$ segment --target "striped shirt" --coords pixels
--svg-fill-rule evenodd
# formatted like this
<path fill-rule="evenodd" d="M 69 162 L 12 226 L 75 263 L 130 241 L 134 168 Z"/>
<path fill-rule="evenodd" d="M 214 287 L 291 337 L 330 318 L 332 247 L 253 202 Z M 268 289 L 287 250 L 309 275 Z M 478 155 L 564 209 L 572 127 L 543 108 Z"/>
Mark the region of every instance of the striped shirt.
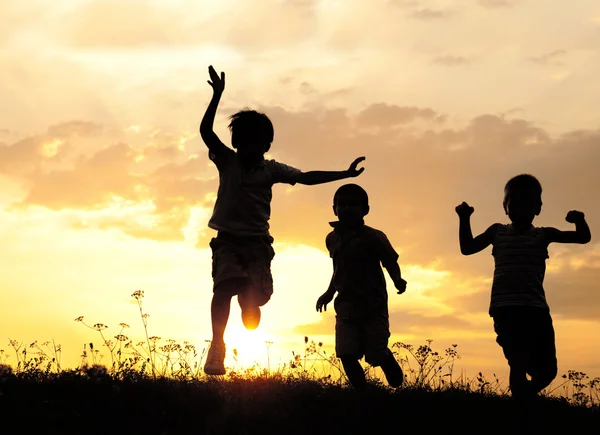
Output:
<path fill-rule="evenodd" d="M 508 306 L 528 306 L 549 309 L 546 299 L 543 284 L 546 266 L 545 261 L 548 257 L 548 244 L 545 240 L 543 228 L 532 227 L 524 232 L 516 232 L 511 224 L 498 226 L 492 242 L 493 246 L 492 254 L 495 260 L 495 266 L 489 314 L 493 315 L 495 309 Z"/>

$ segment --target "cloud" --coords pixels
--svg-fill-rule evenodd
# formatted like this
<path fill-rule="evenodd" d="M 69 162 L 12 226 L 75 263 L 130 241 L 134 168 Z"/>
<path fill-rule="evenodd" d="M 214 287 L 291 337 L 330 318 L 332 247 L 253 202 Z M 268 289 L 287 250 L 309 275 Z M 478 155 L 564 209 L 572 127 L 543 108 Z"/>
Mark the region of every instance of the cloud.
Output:
<path fill-rule="evenodd" d="M 560 50 L 555 50 L 538 56 L 530 57 L 528 61 L 541 65 L 565 65 L 560 59 L 564 57 L 567 53 L 567 51 L 562 49 L 558 49 Z"/>
<path fill-rule="evenodd" d="M 472 63 L 471 59 L 461 56 L 447 55 L 439 56 L 433 59 L 435 64 L 441 65 L 448 66 L 453 66 L 466 65 Z"/>
<path fill-rule="evenodd" d="M 415 10 L 410 14 L 413 18 L 424 21 L 445 19 L 448 18 L 454 14 L 454 12 L 449 10 L 433 9 L 425 8 Z"/>
<path fill-rule="evenodd" d="M 374 126 L 388 128 L 407 124 L 417 120 L 422 120 L 440 123 L 444 121 L 445 117 L 431 109 L 427 108 L 409 107 L 402 107 L 395 105 L 390 105 L 383 103 L 377 103 L 370 105 L 360 112 L 356 118 L 356 125 L 362 127 L 370 127 Z"/>
<path fill-rule="evenodd" d="M 519 1 L 520 0 L 478 0 L 478 4 L 483 7 L 485 8 L 492 9 L 507 8 L 515 6 Z"/>
<path fill-rule="evenodd" d="M 471 322 L 454 315 L 430 316 L 403 311 L 399 311 L 395 312 L 391 311 L 389 315 L 390 329 L 393 333 L 400 333 L 404 334 L 415 333 L 428 333 L 440 330 L 452 329 L 455 332 L 462 330 L 472 330 L 475 325 Z M 333 307 L 328 307 L 332 312 L 331 314 L 324 314 L 321 320 L 315 323 L 304 324 L 295 326 L 291 332 L 307 336 L 334 334 L 335 328 L 335 318 L 333 314 Z"/>
<path fill-rule="evenodd" d="M 370 195 L 371 209 L 366 223 L 385 232 L 400 252 L 400 266 L 436 264 L 435 269 L 451 271 L 451 277 L 425 295 L 447 306 L 459 306 L 470 312 L 487 312 L 489 284 L 482 280 L 492 277 L 493 263 L 489 250 L 464 258 L 458 251 L 456 205 L 465 200 L 475 207 L 472 223 L 476 235 L 492 223 L 507 221 L 501 206 L 503 186 L 510 177 L 523 172 L 534 173 L 544 186 L 544 208 L 535 224 L 566 229 L 572 227 L 563 220 L 569 209 L 585 211 L 592 229 L 599 225 L 600 208 L 594 190 L 600 183 L 596 162 L 600 160 L 600 130 L 574 130 L 555 137 L 528 120 L 501 115 L 487 114 L 476 116 L 463 126 L 448 126 L 444 115 L 431 108 L 373 103 L 354 113 L 347 110 L 318 107 L 303 111 L 290 111 L 280 107 L 258 106 L 275 124 L 275 141 L 271 150 L 272 158 L 303 170 L 345 170 L 355 157 L 366 155 L 365 171 L 359 178 L 315 186 L 274 185 L 270 231 L 278 242 L 309 245 L 325 251 L 324 240 L 335 217 L 330 207 L 334 191 L 345 182 L 358 182 Z M 0 172 L 20 179 L 28 189 L 16 207 L 45 207 L 56 211 L 67 210 L 96 211 L 84 219 L 88 225 L 119 229 L 133 236 L 182 241 L 184 228 L 194 227 L 200 244 L 206 242 L 206 224 L 218 185 L 216 170 L 207 157 L 205 149 L 181 146 L 182 133 L 175 130 L 130 132 L 83 121 L 75 121 L 50 127 L 43 133 L 0 146 Z M 586 316 L 600 306 L 600 295 L 574 295 L 587 301 L 579 306 L 570 299 L 560 299 L 556 308 L 572 316 Z M 459 300 L 452 300 L 462 282 L 483 276 L 460 293 Z M 590 247 L 566 246 L 564 255 L 586 251 Z M 595 270 L 580 269 L 584 280 L 595 280 Z M 200 218 L 192 219 L 194 206 L 202 211 Z M 547 282 L 562 282 L 554 274 Z M 553 256 L 548 265 L 561 262 Z"/>
<path fill-rule="evenodd" d="M 308 32 L 317 31 L 316 6 L 314 0 L 306 0 L 298 2 L 284 2 L 276 4 L 266 0 L 258 0 L 251 3 L 239 2 L 233 7 L 227 3 L 213 4 L 211 8 L 199 7 L 198 3 L 189 0 L 172 4 L 161 4 L 136 0 L 125 2 L 114 0 L 84 2 L 61 16 L 60 26 L 55 26 L 54 33 L 61 42 L 76 48 L 125 50 L 163 47 L 198 48 L 210 41 L 211 45 L 229 46 L 241 51 L 248 51 L 287 46 L 301 41 Z"/>

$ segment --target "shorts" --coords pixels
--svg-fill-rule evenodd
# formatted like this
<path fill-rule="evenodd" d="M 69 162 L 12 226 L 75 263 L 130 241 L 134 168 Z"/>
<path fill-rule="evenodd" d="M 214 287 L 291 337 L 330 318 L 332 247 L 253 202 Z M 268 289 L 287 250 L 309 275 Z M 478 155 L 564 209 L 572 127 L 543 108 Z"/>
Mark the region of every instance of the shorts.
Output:
<path fill-rule="evenodd" d="M 273 281 L 271 271 L 271 262 L 274 257 L 274 251 L 272 247 L 273 238 L 269 236 L 236 236 L 219 232 L 216 238 L 211 239 L 210 245 L 212 252 L 212 276 L 214 284 L 213 292 L 226 292 L 232 295 L 243 295 L 250 298 L 257 306 L 261 306 L 268 302 L 273 292 Z M 240 286 L 223 285 L 222 284 L 230 280 L 240 281 Z"/>
<path fill-rule="evenodd" d="M 388 345 L 388 341 L 390 336 L 389 323 L 389 318 L 387 312 L 375 313 L 366 315 L 336 314 L 335 339 L 335 345 L 336 355 L 338 358 L 347 357 L 353 357 L 359 360 L 364 356 L 367 363 L 373 366 L 379 366 L 389 354 Z"/>
<path fill-rule="evenodd" d="M 519 358 L 527 357 L 527 373 L 531 376 L 539 374 L 557 371 L 557 363 L 555 343 L 555 335 L 551 316 L 549 311 L 541 308 L 517 306 L 519 307 L 504 307 L 496 309 L 492 315 L 494 322 L 494 329 L 497 335 L 496 341 L 502 348 L 510 367 Z"/>

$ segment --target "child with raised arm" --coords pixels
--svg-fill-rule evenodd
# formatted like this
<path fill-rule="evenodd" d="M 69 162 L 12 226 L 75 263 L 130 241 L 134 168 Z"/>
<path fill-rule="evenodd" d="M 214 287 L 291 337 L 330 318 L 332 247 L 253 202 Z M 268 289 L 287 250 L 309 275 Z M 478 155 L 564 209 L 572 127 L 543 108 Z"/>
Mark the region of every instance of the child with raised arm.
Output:
<path fill-rule="evenodd" d="M 359 176 L 365 168 L 356 169 L 364 157 L 357 158 L 345 171 L 319 171 L 303 172 L 293 167 L 263 157 L 269 151 L 274 135 L 273 125 L 266 115 L 252 110 L 243 110 L 231 116 L 229 126 L 233 150 L 225 145 L 213 131 L 214 118 L 225 84 L 225 73 L 218 74 L 210 65 L 208 82 L 213 89 L 213 95 L 200 125 L 200 134 L 209 151 L 209 158 L 217 167 L 219 174 L 219 187 L 213 213 L 208 226 L 218 232 L 216 237 L 211 240 L 212 257 L 213 295 L 211 306 L 211 315 L 213 335 L 204 369 L 208 375 L 222 375 L 226 373 L 224 365 L 225 352 L 224 333 L 229 316 L 231 299 L 237 295 L 245 327 L 251 330 L 256 328 L 260 321 L 260 307 L 267 303 L 273 292 L 273 283 L 270 266 L 274 253 L 272 246 L 273 240 L 269 232 L 270 205 L 272 197 L 272 186 L 277 183 L 314 185 Z"/>
<path fill-rule="evenodd" d="M 328 290 L 318 298 L 316 308 L 318 312 L 325 310 L 337 292 L 334 306 L 336 313 L 335 342 L 336 356 L 341 359 L 343 367 L 351 385 L 358 390 L 363 390 L 366 386 L 365 374 L 359 361 L 364 356 L 366 362 L 373 366 L 381 366 L 390 387 L 399 387 L 403 381 L 403 372 L 388 346 L 389 331 L 388 298 L 385 279 L 381 265 L 386 268 L 399 294 L 405 293 L 406 281 L 402 278 L 398 262 L 398 255 L 383 232 L 365 225 L 363 219 L 369 212 L 368 195 L 363 188 L 355 184 L 345 184 L 336 191 L 333 201 L 333 210 L 339 221 L 330 223 L 334 230 L 326 236 L 326 245 L 333 260 L 334 271 Z"/>
<path fill-rule="evenodd" d="M 552 382 L 558 371 L 556 355 L 554 329 L 543 286 L 545 271 L 545 262 L 548 257 L 548 245 L 553 242 L 586 244 L 591 240 L 590 230 L 582 212 L 570 211 L 566 216 L 566 221 L 575 224 L 575 231 L 563 231 L 549 227 L 535 227 L 532 223 L 535 217 L 540 214 L 542 205 L 542 186 L 536 178 L 528 174 L 521 174 L 509 180 L 504 189 L 504 209 L 510 220 L 510 224 L 495 223 L 480 235 L 473 237 L 469 218 L 475 209 L 464 202 L 455 208 L 460 219 L 459 232 L 460 248 L 462 255 L 472 255 L 491 245 L 495 264 L 489 313 L 493 320 L 498 343 L 502 348 L 510 368 L 509 382 L 513 397 L 524 399 L 532 398 Z"/>

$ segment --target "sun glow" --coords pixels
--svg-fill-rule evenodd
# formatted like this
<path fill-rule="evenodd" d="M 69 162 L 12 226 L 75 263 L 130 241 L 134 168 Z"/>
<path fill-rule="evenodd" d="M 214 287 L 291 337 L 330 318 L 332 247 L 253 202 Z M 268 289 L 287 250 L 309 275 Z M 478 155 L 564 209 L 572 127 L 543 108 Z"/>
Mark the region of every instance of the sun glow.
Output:
<path fill-rule="evenodd" d="M 260 326 L 255 330 L 246 330 L 241 322 L 238 324 L 229 324 L 225 334 L 225 341 L 227 344 L 227 351 L 225 365 L 235 370 L 243 370 L 248 369 L 254 366 L 258 366 L 262 369 L 266 368 L 269 369 L 272 362 L 271 346 L 278 338 L 261 330 Z"/>

